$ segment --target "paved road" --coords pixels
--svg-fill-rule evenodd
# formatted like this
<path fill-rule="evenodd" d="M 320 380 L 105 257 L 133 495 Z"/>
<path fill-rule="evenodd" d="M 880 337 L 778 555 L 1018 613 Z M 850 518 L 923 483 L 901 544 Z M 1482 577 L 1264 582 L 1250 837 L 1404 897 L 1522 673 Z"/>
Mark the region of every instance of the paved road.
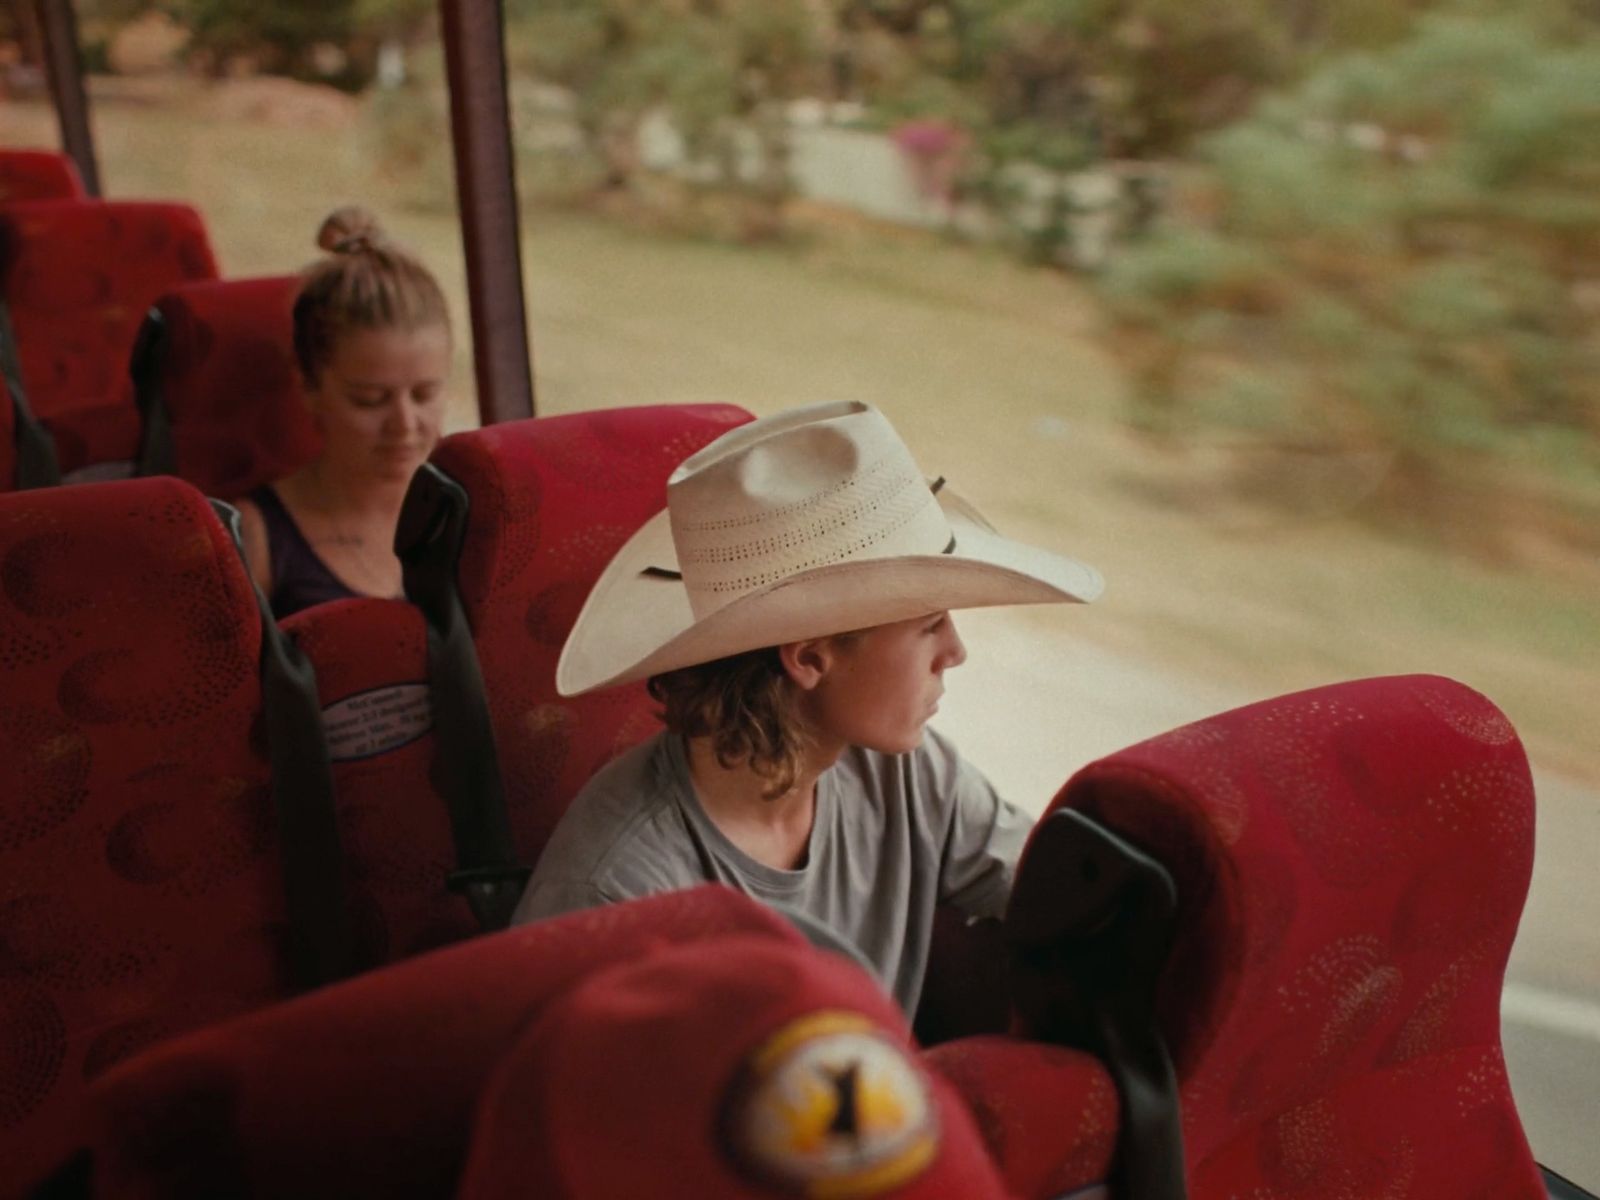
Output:
<path fill-rule="evenodd" d="M 1070 612 L 1051 615 L 1005 610 L 960 614 L 959 625 L 970 649 L 969 663 L 947 677 L 948 690 L 936 723 L 1014 801 L 1038 811 L 1074 769 L 1106 753 L 1188 721 L 1258 698 L 1160 672 L 1071 637 Z M 1537 1158 L 1600 1193 L 1600 875 L 1593 863 L 1600 842 L 1600 794 L 1535 766 L 1538 846 L 1532 889 L 1512 959 L 1502 1007 L 1505 1045 L 1514 1091 Z"/>

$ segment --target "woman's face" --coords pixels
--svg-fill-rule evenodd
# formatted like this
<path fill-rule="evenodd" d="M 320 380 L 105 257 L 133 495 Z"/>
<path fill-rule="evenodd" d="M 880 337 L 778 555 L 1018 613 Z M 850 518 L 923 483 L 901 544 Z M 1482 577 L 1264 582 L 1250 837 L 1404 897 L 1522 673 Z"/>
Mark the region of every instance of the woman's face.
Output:
<path fill-rule="evenodd" d="M 943 672 L 964 662 L 967 653 L 948 611 L 888 624 L 827 640 L 827 665 L 809 692 L 808 715 L 821 736 L 886 753 L 905 753 L 920 745 L 925 724 L 935 713 L 944 690 Z"/>
<path fill-rule="evenodd" d="M 439 440 L 445 403 L 444 389 L 451 358 L 451 338 L 446 326 L 439 324 L 414 328 L 365 329 L 349 331 L 338 340 L 315 385 L 307 388 L 308 403 L 320 422 L 325 437 L 323 462 L 349 481 L 406 482 Z"/>

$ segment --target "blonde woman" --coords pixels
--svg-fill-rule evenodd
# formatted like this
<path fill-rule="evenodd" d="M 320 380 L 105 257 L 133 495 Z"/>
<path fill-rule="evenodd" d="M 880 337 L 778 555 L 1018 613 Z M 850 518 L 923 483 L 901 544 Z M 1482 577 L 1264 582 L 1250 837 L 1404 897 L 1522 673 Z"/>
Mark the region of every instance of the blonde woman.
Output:
<path fill-rule="evenodd" d="M 439 439 L 453 344 L 448 312 L 440 286 L 426 267 L 387 238 L 370 212 L 347 206 L 326 218 L 316 240 L 326 255 L 306 270 L 294 308 L 294 347 L 308 405 L 324 439 L 318 459 L 239 502 L 246 561 L 279 618 L 322 601 L 352 596 L 392 597 L 401 594 L 401 565 L 391 550 L 395 526 L 409 480 Z"/>
<path fill-rule="evenodd" d="M 909 1013 L 919 997 L 937 903 L 947 900 L 974 917 L 1001 914 L 1031 818 L 1007 802 L 927 724 L 938 708 L 945 674 L 966 658 L 951 610 L 1003 604 L 1091 601 L 1102 589 L 1099 575 L 1082 563 L 1005 540 L 948 489 L 925 478 L 881 412 L 849 403 L 804 408 L 735 429 L 684 462 L 668 482 L 668 509 L 631 538 L 603 573 L 573 628 L 558 667 L 558 688 L 569 695 L 644 678 L 662 705 L 666 731 L 605 767 L 573 801 L 537 865 L 516 917 L 525 920 L 705 882 L 724 883 L 824 927 L 867 960 Z"/>

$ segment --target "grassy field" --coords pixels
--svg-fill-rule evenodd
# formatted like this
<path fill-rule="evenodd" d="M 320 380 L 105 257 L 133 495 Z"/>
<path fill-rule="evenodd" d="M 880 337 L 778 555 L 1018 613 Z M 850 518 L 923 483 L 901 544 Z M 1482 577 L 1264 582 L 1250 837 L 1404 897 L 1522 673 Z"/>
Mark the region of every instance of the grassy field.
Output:
<path fill-rule="evenodd" d="M 1600 741 L 1592 732 L 1600 688 L 1600 565 L 1547 543 L 1535 527 L 1518 534 L 1522 552 L 1489 562 L 1377 534 L 1338 507 L 1298 518 L 1242 502 L 1218 486 L 1215 447 L 1148 445 L 1121 424 L 1125 382 L 1105 339 L 1094 299 L 1074 281 L 979 251 L 846 221 L 826 221 L 791 248 L 753 249 L 651 235 L 578 214 L 528 211 L 524 252 L 541 412 L 638 403 L 732 401 L 761 413 L 816 399 L 861 397 L 886 408 L 924 463 L 982 504 L 1002 529 L 1082 556 L 1102 567 L 1111 586 L 1080 626 L 1085 636 L 1173 671 L 1261 693 L 1361 675 L 1425 669 L 1454 676 L 1482 689 L 1508 709 L 1542 764 L 1600 781 Z M 400 186 L 373 175 L 368 133 L 222 119 L 207 92 L 187 90 L 103 99 L 96 112 L 105 183 L 114 196 L 184 196 L 205 211 L 226 272 L 239 275 L 290 269 L 309 259 L 319 218 L 337 203 L 365 202 L 440 271 L 466 330 L 458 235 L 451 214 L 408 211 Z M 9 103 L 0 113 L 0 143 L 51 144 L 55 133 L 45 108 Z M 468 355 L 462 347 L 452 417 L 455 428 L 475 420 Z"/>

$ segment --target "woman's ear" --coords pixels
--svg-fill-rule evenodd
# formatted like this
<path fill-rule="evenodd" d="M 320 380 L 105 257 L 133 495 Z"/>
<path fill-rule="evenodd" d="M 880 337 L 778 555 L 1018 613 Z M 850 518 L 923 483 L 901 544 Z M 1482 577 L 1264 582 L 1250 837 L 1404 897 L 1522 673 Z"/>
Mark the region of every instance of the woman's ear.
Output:
<path fill-rule="evenodd" d="M 830 666 L 832 657 L 829 638 L 816 638 L 784 644 L 778 647 L 779 658 L 786 674 L 793 683 L 803 690 L 810 691 L 818 685 Z"/>
<path fill-rule="evenodd" d="M 319 435 L 325 432 L 324 425 L 324 412 L 326 399 L 322 391 L 320 380 L 314 381 L 300 375 L 301 394 L 315 430 Z"/>

